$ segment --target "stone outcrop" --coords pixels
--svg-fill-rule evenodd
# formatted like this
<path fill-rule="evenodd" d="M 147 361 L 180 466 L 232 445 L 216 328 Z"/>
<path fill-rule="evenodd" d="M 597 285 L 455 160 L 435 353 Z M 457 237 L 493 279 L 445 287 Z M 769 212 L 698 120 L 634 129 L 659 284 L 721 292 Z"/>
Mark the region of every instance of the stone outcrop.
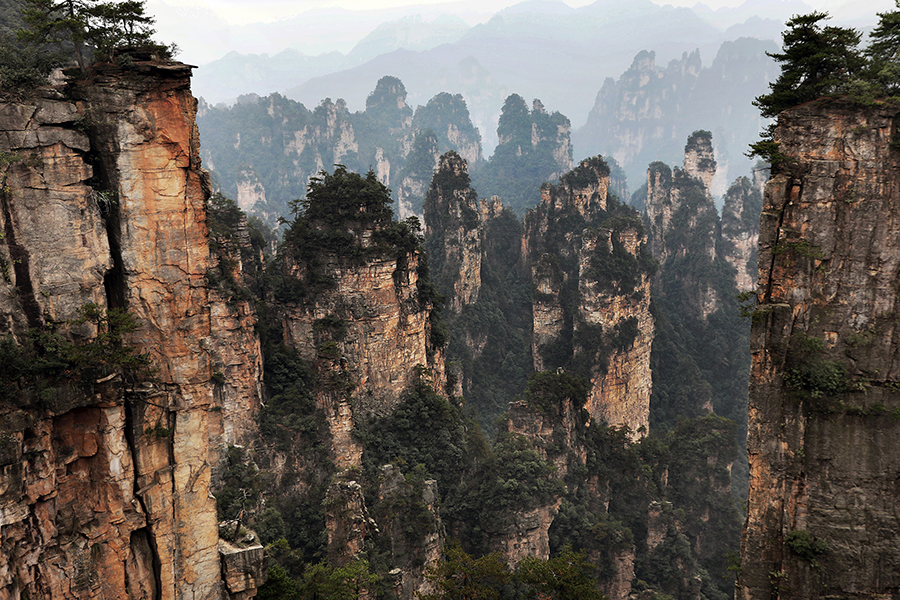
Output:
<path fill-rule="evenodd" d="M 735 284 L 738 292 L 746 292 L 754 290 L 758 271 L 758 252 L 759 218 L 762 202 L 762 188 L 755 183 L 758 177 L 754 171 L 754 181 L 744 176 L 734 182 L 725 195 L 721 221 L 722 255 L 734 269 L 736 274 Z"/>
<path fill-rule="evenodd" d="M 219 553 L 221 558 L 223 578 L 231 600 L 248 600 L 256 596 L 256 591 L 267 579 L 268 564 L 265 549 L 257 543 L 244 547 L 236 546 L 220 538 L 219 543 Z"/>
<path fill-rule="evenodd" d="M 651 387 L 650 348 L 653 337 L 653 321 L 649 313 L 650 283 L 643 229 L 637 216 L 624 207 L 607 205 L 609 169 L 600 157 L 583 161 L 576 169 L 562 177 L 558 186 L 547 186 L 542 189 L 542 204 L 527 216 L 525 243 L 532 267 L 532 278 L 536 292 L 533 301 L 533 351 L 535 370 L 563 368 L 582 363 L 588 366 L 592 387 L 587 406 L 593 418 L 618 426 L 626 426 L 634 432 L 646 431 L 649 425 L 649 403 Z M 621 218 L 607 219 L 614 212 Z"/>
<path fill-rule="evenodd" d="M 338 255 L 323 248 L 317 259 L 322 262 L 322 275 L 333 279 L 333 285 L 317 290 L 298 300 L 287 302 L 283 309 L 283 331 L 286 345 L 297 350 L 303 360 L 315 361 L 321 385 L 317 386 L 316 399 L 319 408 L 324 409 L 331 433 L 333 455 L 339 469 L 360 465 L 361 447 L 351 434 L 353 419 L 388 415 L 401 400 L 401 394 L 422 376 L 437 390 L 443 390 L 446 382 L 442 349 L 434 347 L 431 334 L 431 314 L 435 307 L 419 298 L 419 253 L 393 249 L 375 250 L 360 261 Z M 304 278 L 311 266 L 301 260 L 295 260 L 289 247 L 285 253 L 285 277 L 298 282 Z M 371 249 L 373 229 L 365 229 L 357 233 L 364 247 Z"/>
<path fill-rule="evenodd" d="M 894 598 L 900 585 L 900 553 L 895 542 L 899 521 L 894 505 L 900 448 L 896 415 L 900 407 L 896 322 L 900 257 L 898 250 L 897 151 L 894 146 L 898 108 L 888 103 L 861 108 L 839 100 L 820 100 L 781 112 L 774 136 L 787 160 L 775 166 L 765 190 L 760 236 L 758 301 L 751 337 L 752 357 L 748 451 L 750 459 L 750 497 L 742 544 L 742 562 L 736 596 L 743 600 L 762 598 Z"/>
<path fill-rule="evenodd" d="M 453 151 L 441 157 L 424 205 L 426 232 L 431 242 L 429 246 L 429 260 L 434 270 L 436 284 L 443 290 L 447 290 L 449 310 L 458 314 L 464 306 L 476 303 L 481 285 L 481 268 L 484 225 L 476 193 L 469 185 L 468 169 L 466 161 Z"/>
<path fill-rule="evenodd" d="M 653 255 L 662 265 L 670 256 L 683 257 L 689 255 L 705 254 L 712 260 L 716 255 L 716 225 L 718 218 L 710 187 L 717 166 L 712 154 L 711 135 L 708 131 L 696 131 L 689 137 L 685 148 L 683 169 L 670 169 L 667 165 L 658 162 L 651 164 L 647 172 L 648 190 L 646 204 L 649 243 Z"/>
<path fill-rule="evenodd" d="M 97 327 L 77 320 L 85 304 L 97 307 L 99 314 L 121 307 L 133 314 L 138 328 L 124 335 L 124 343 L 147 356 L 153 369 L 134 378 L 113 363 L 37 379 L 39 389 L 25 386 L 25 380 L 9 381 L 0 400 L 3 463 L 0 486 L 0 595 L 7 597 L 93 598 L 220 598 L 227 593 L 220 564 L 215 502 L 209 490 L 217 456 L 209 440 L 213 421 L 228 422 L 229 416 L 216 412 L 213 346 L 235 344 L 219 338 L 235 334 L 234 329 L 213 327 L 205 276 L 209 265 L 206 220 L 207 180 L 200 168 L 194 101 L 189 90 L 190 67 L 177 63 L 137 62 L 130 68 L 105 67 L 92 72 L 89 82 L 69 84 L 66 97 L 50 89 L 34 101 L 0 106 L 0 150 L 6 159 L 0 168 L 3 239 L 0 248 L 6 290 L 0 303 L 0 333 L 10 342 L 27 349 L 30 330 L 55 331 L 77 347 L 93 340 Z M 245 586 L 243 598 L 254 592 Z"/>
<path fill-rule="evenodd" d="M 346 472 L 330 484 L 326 497 L 326 528 L 328 536 L 327 550 L 329 563 L 335 566 L 342 567 L 348 564 L 363 551 L 366 536 L 377 529 L 375 522 L 370 518 L 365 502 L 362 486 L 352 478 L 351 472 Z"/>
<path fill-rule="evenodd" d="M 379 530 L 390 550 L 391 572 L 395 577 L 395 589 L 400 600 L 412 600 L 420 595 L 434 592 L 434 585 L 425 577 L 426 569 L 438 563 L 441 559 L 445 544 L 445 534 L 439 511 L 439 496 L 436 480 L 429 480 L 408 482 L 400 470 L 392 465 L 384 465 L 381 470 L 381 481 L 378 488 L 377 501 L 373 509 Z"/>

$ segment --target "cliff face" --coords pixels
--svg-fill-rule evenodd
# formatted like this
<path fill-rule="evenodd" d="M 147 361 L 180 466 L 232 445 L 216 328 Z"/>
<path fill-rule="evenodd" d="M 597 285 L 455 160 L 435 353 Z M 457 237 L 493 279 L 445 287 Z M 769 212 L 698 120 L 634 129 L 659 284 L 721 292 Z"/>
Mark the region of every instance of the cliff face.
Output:
<path fill-rule="evenodd" d="M 900 586 L 900 555 L 895 544 L 899 518 L 893 508 L 898 467 L 898 421 L 891 417 L 899 408 L 895 313 L 898 289 L 896 173 L 899 159 L 893 146 L 897 109 L 887 104 L 864 109 L 838 102 L 820 101 L 782 112 L 774 138 L 789 161 L 775 170 L 766 186 L 760 236 L 758 306 L 752 332 L 752 362 L 748 448 L 750 459 L 750 503 L 742 541 L 742 567 L 736 595 L 740 598 L 893 597 Z"/>
<path fill-rule="evenodd" d="M 468 184 L 468 169 L 466 161 L 455 153 L 447 153 L 440 158 L 437 172 L 434 177 L 424 205 L 427 233 L 435 243 L 431 243 L 429 259 L 435 271 L 435 280 L 441 288 L 448 291 L 448 303 L 451 311 L 458 314 L 464 306 L 477 302 L 481 281 L 482 242 L 484 226 L 476 193 Z"/>
<path fill-rule="evenodd" d="M 646 205 L 646 212 L 649 229 L 650 246 L 654 257 L 663 265 L 669 257 L 684 257 L 690 254 L 704 254 L 710 259 L 715 259 L 717 213 L 713 200 L 710 185 L 716 171 L 710 132 L 697 131 L 690 136 L 685 147 L 683 169 L 675 168 L 674 172 L 662 163 L 653 163 L 647 172 L 648 190 Z"/>
<path fill-rule="evenodd" d="M 761 210 L 762 200 L 762 173 L 755 170 L 752 182 L 747 176 L 740 178 L 734 182 L 725 195 L 721 221 L 721 234 L 723 243 L 720 249 L 725 258 L 734 269 L 736 274 L 736 287 L 741 292 L 754 290 L 757 272 L 758 256 L 759 221 L 758 216 Z"/>
<path fill-rule="evenodd" d="M 210 493 L 211 472 L 217 465 L 217 448 L 210 446 L 210 431 L 233 420 L 225 411 L 209 412 L 216 404 L 213 379 L 214 346 L 235 332 L 213 326 L 205 277 L 209 263 L 205 218 L 207 184 L 199 163 L 194 101 L 189 92 L 190 68 L 180 64 L 138 63 L 126 72 L 110 68 L 95 72 L 90 83 L 68 88 L 74 103 L 51 91 L 35 102 L 2 106 L 0 146 L 4 156 L 2 205 L 4 282 L 7 288 L 0 310 L 8 352 L 51 351 L 45 342 L 29 343 L 29 330 L 55 331 L 77 347 L 87 345 L 99 332 L 90 322 L 78 326 L 79 311 L 90 302 L 103 315 L 113 308 L 126 308 L 139 325 L 123 342 L 149 357 L 153 371 L 135 382 L 112 363 L 88 371 L 36 378 L 41 388 L 28 387 L 26 379 L 8 381 L 0 405 L 4 446 L 0 588 L 8 597 L 101 598 L 139 597 L 218 598 L 231 591 L 252 595 L 252 589 L 230 589 L 223 580 L 219 555 L 215 503 Z"/>
<path fill-rule="evenodd" d="M 402 392 L 423 375 L 439 391 L 446 386 L 443 353 L 432 341 L 432 304 L 419 296 L 419 252 L 391 249 L 375 249 L 372 239 L 376 229 L 385 225 L 376 225 L 356 232 L 362 247 L 373 251 L 360 260 L 340 256 L 323 248 L 318 249 L 316 262 L 321 261 L 321 273 L 315 276 L 329 279 L 332 283 L 299 299 L 286 302 L 283 311 L 283 328 L 286 345 L 299 351 L 301 358 L 314 362 L 320 378 L 316 393 L 317 407 L 325 411 L 332 438 L 332 453 L 338 467 L 360 466 L 361 446 L 350 434 L 355 419 L 388 415 L 400 401 Z M 309 277 L 312 270 L 320 267 L 295 258 L 288 247 L 285 256 L 285 277 L 298 282 Z"/>
<path fill-rule="evenodd" d="M 526 245 L 530 259 L 535 293 L 533 300 L 533 353 L 535 370 L 562 368 L 586 369 L 592 385 L 587 407 L 592 416 L 617 426 L 628 426 L 634 433 L 649 426 L 650 368 L 650 348 L 653 337 L 653 321 L 649 313 L 650 281 L 642 227 L 638 218 L 623 207 L 608 205 L 608 169 L 600 158 L 585 161 L 575 170 L 561 178 L 560 185 L 542 188 L 542 204 L 526 218 Z"/>

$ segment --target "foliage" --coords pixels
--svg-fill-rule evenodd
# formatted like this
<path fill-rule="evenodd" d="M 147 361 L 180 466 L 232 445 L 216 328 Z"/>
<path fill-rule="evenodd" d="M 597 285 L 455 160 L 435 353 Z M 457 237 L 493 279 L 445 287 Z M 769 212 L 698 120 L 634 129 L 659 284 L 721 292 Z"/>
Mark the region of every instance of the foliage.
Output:
<path fill-rule="evenodd" d="M 522 97 L 513 93 L 506 100 L 501 110 L 497 131 L 500 142 L 487 164 L 472 173 L 475 186 L 485 196 L 499 195 L 506 205 L 520 216 L 540 202 L 540 188 L 542 184 L 555 178 L 571 163 L 571 154 L 563 161 L 557 157 L 568 140 L 558 139 L 561 128 L 568 129 L 569 119 L 557 112 L 547 113 L 540 108 L 530 111 Z M 537 136 L 532 139 L 533 131 Z"/>
<path fill-rule="evenodd" d="M 530 406 L 543 412 L 558 411 L 562 403 L 569 402 L 576 408 L 582 408 L 586 401 L 589 388 L 589 383 L 586 379 L 574 376 L 564 372 L 557 373 L 545 371 L 536 373 L 529 378 L 527 386 L 523 396 L 525 400 Z"/>
<path fill-rule="evenodd" d="M 829 18 L 826 12 L 813 12 L 809 14 L 795 16 L 786 23 L 788 28 L 783 34 L 782 52 L 766 53 L 781 65 L 781 74 L 770 86 L 770 93 L 759 96 L 752 103 L 760 109 L 763 117 L 774 117 L 784 109 L 813 100 L 825 95 L 843 92 L 851 78 L 857 75 L 863 67 L 864 62 L 857 49 L 861 35 L 853 29 L 829 26 L 822 26 L 821 22 Z"/>
<path fill-rule="evenodd" d="M 499 599 L 503 597 L 504 588 L 510 584 L 512 575 L 506 562 L 499 552 L 488 554 L 479 558 L 474 558 L 465 553 L 459 545 L 451 545 L 445 549 L 443 560 L 434 567 L 429 569 L 426 576 L 436 588 L 434 592 L 421 595 L 420 600 L 484 600 Z"/>
<path fill-rule="evenodd" d="M 587 562 L 585 551 L 575 552 L 566 547 L 560 555 L 544 561 L 532 556 L 526 557 L 520 562 L 516 575 L 524 583 L 532 587 L 540 598 L 563 600 L 604 600 L 605 596 L 597 589 L 597 582 L 592 576 L 595 567 Z"/>
<path fill-rule="evenodd" d="M 868 60 L 865 78 L 871 81 L 880 95 L 893 96 L 900 94 L 900 10 L 878 13 L 879 23 L 870 34 L 870 42 L 864 53 Z M 900 9 L 900 2 L 895 0 L 895 5 Z"/>
<path fill-rule="evenodd" d="M 343 567 L 336 567 L 324 562 L 308 565 L 299 579 L 292 578 L 284 567 L 277 563 L 270 567 L 266 583 L 260 587 L 256 597 L 263 600 L 355 600 L 363 596 L 365 592 L 378 582 L 378 576 L 370 572 L 368 563 L 363 560 L 356 560 Z"/>
<path fill-rule="evenodd" d="M 412 117 L 413 112 L 405 103 L 407 93 L 401 80 L 392 76 L 384 76 L 377 81 L 376 88 L 368 96 L 366 100 L 366 114 L 377 122 L 386 125 L 390 128 L 399 128 L 403 126 L 405 120 Z"/>
<path fill-rule="evenodd" d="M 787 386 L 812 398 L 834 397 L 844 393 L 848 390 L 848 380 L 846 367 L 842 363 L 824 358 L 825 345 L 822 339 L 800 332 L 793 336 L 787 363 L 784 373 L 784 381 Z"/>
<path fill-rule="evenodd" d="M 82 71 L 88 66 L 86 51 L 93 52 L 95 59 L 114 60 L 118 54 L 139 51 L 157 54 L 164 58 L 171 58 L 172 49 L 152 41 L 154 18 L 145 13 L 145 0 L 104 1 L 98 0 L 26 0 L 26 6 L 23 11 L 23 19 L 27 27 L 18 32 L 20 40 L 41 45 L 55 43 L 65 47 L 70 44 L 74 51 L 75 58 Z"/>
<path fill-rule="evenodd" d="M 217 512 L 219 521 L 236 519 L 241 520 L 245 519 L 244 513 L 245 509 L 256 504 L 259 498 L 260 487 L 259 472 L 256 466 L 249 461 L 242 448 L 234 446 L 229 446 L 226 457 L 224 470 L 219 491 L 215 493 Z"/>
<path fill-rule="evenodd" d="M 284 297 L 313 293 L 332 287 L 335 283 L 322 262 L 332 256 L 360 264 L 368 257 L 394 251 L 400 269 L 406 266 L 408 256 L 418 251 L 422 241 L 421 227 L 417 218 L 413 216 L 402 222 L 392 221 L 390 190 L 380 182 L 371 169 L 365 177 L 349 171 L 342 165 L 337 165 L 333 175 L 323 171 L 309 182 L 306 198 L 291 202 L 294 218 L 284 235 L 284 251 L 292 254 L 295 260 L 303 265 L 304 278 L 301 285 L 288 290 Z M 427 285 L 427 277 L 419 285 Z M 420 268 L 427 271 L 427 264 Z"/>
<path fill-rule="evenodd" d="M 392 201 L 389 190 L 378 180 L 373 171 L 369 171 L 365 177 L 347 170 L 344 165 L 336 165 L 334 173 L 320 172 L 319 176 L 311 179 L 304 199 L 295 202 L 292 207 L 295 216 L 302 215 L 305 220 L 329 230 L 339 230 L 344 228 L 363 227 L 376 224 L 386 224 L 391 220 L 392 214 L 389 205 Z"/>
<path fill-rule="evenodd" d="M 437 479 L 440 490 L 444 491 L 452 487 L 465 467 L 464 422 L 459 410 L 420 380 L 406 392 L 402 401 L 389 416 L 376 419 L 370 423 L 357 427 L 354 432 L 364 445 L 363 464 L 367 473 L 373 474 L 383 465 L 388 463 L 410 470 L 420 464 L 424 466 L 426 477 Z"/>
<path fill-rule="evenodd" d="M 58 53 L 52 52 L 37 44 L 29 43 L 14 43 L 10 37 L 0 34 L 0 90 L 0 94 L 15 96 L 20 96 L 44 84 L 53 69 L 64 64 L 64 57 Z"/>
<path fill-rule="evenodd" d="M 116 308 L 105 310 L 90 302 L 79 309 L 79 316 L 59 329 L 43 328 L 32 328 L 19 344 L 11 335 L 0 341 L 0 359 L 5 366 L 0 378 L 0 397 L 11 397 L 19 390 L 42 390 L 69 382 L 86 385 L 110 373 L 121 373 L 132 379 L 149 373 L 150 356 L 136 352 L 135 348 L 125 343 L 125 337 L 139 327 L 133 315 L 125 310 Z M 88 323 L 96 333 L 86 339 L 75 334 L 84 332 L 83 326 Z"/>
<path fill-rule="evenodd" d="M 210 285 L 228 293 L 231 298 L 243 299 L 247 300 L 260 294 L 264 268 L 264 264 L 260 257 L 274 243 L 274 234 L 258 219 L 247 219 L 246 215 L 235 202 L 219 193 L 215 193 L 207 200 L 207 222 L 209 226 L 208 242 L 211 253 L 216 257 L 215 265 L 207 274 L 207 279 Z M 240 260 L 240 282 L 234 277 Z"/>
<path fill-rule="evenodd" d="M 825 541 L 816 539 L 806 530 L 791 530 L 785 537 L 785 543 L 791 550 L 796 555 L 813 566 L 817 566 L 817 557 L 828 551 L 828 546 Z"/>

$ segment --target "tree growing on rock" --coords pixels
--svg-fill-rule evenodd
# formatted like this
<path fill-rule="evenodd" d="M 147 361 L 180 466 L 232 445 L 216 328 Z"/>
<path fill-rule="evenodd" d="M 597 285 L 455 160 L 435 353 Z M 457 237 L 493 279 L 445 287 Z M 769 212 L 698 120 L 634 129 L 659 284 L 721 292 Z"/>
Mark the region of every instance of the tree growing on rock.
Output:
<path fill-rule="evenodd" d="M 65 49 L 70 49 L 79 68 L 85 70 L 90 63 L 89 56 L 96 60 L 114 60 L 119 53 L 139 51 L 147 52 L 170 59 L 175 49 L 152 41 L 154 17 L 145 13 L 145 0 L 104 1 L 96 0 L 25 0 L 22 16 L 26 27 L 16 32 L 20 42 L 42 45 L 58 44 Z"/>
<path fill-rule="evenodd" d="M 770 86 L 770 93 L 759 96 L 752 103 L 760 108 L 763 117 L 774 117 L 784 109 L 831 94 L 844 92 L 852 79 L 859 74 L 865 63 L 857 47 L 860 41 L 860 33 L 851 28 L 823 26 L 822 22 L 830 18 L 826 12 L 815 12 L 805 15 L 795 16 L 786 23 L 788 28 L 783 34 L 783 52 L 766 53 L 781 65 L 781 74 Z"/>

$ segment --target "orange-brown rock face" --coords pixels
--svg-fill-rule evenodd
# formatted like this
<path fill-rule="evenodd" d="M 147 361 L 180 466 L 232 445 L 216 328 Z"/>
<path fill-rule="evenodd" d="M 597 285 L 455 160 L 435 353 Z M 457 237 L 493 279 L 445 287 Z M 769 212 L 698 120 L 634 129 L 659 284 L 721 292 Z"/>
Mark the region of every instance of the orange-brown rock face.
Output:
<path fill-rule="evenodd" d="M 900 423 L 890 416 L 900 409 L 896 313 L 900 279 L 898 155 L 892 144 L 896 128 L 897 108 L 883 105 L 864 109 L 840 102 L 822 100 L 782 112 L 774 138 L 791 162 L 776 170 L 766 186 L 760 234 L 758 308 L 753 327 L 748 448 L 750 463 L 749 508 L 742 541 L 742 566 L 737 587 L 737 598 L 893 598 L 900 587 L 900 555 L 895 538 L 900 526 L 895 508 L 897 475 L 900 470 Z"/>
<path fill-rule="evenodd" d="M 448 290 L 449 309 L 457 315 L 463 307 L 476 302 L 481 285 L 481 271 L 484 218 L 475 192 L 469 185 L 468 167 L 466 161 L 453 151 L 440 156 L 437 172 L 425 197 L 424 212 L 429 236 L 434 241 L 430 247 L 429 261 L 433 265 L 436 281 L 441 288 Z"/>
<path fill-rule="evenodd" d="M 642 233 L 638 228 L 632 227 L 614 231 L 601 228 L 595 232 L 585 233 L 579 255 L 579 290 L 582 298 L 578 323 L 583 323 L 585 331 L 598 326 L 604 331 L 628 328 L 632 338 L 616 346 L 608 357 L 606 370 L 593 374 L 586 407 L 593 418 L 604 418 L 608 424 L 619 427 L 626 426 L 635 433 L 649 430 L 649 410 L 652 381 L 650 355 L 654 332 L 654 323 L 650 312 L 651 282 L 648 274 L 640 273 L 631 294 L 612 293 L 590 277 L 591 257 L 597 250 L 597 244 L 603 245 L 609 253 L 614 252 L 616 243 L 621 244 L 625 251 L 637 259 L 643 243 Z M 616 242 L 611 238 L 617 236 Z"/>
<path fill-rule="evenodd" d="M 215 503 L 210 493 L 210 477 L 217 455 L 210 449 L 211 407 L 215 406 L 211 366 L 217 359 L 212 348 L 229 342 L 215 339 L 205 278 L 209 264 L 205 204 L 208 193 L 200 170 L 189 66 L 168 63 L 138 63 L 129 71 L 110 69 L 94 73 L 91 83 L 69 87 L 74 104 L 51 92 L 35 102 L 0 106 L 0 150 L 17 158 L 3 168 L 1 262 L 12 265 L 1 283 L 8 289 L 0 303 L 0 334 L 20 346 L 28 339 L 27 329 L 54 329 L 80 345 L 98 331 L 90 325 L 67 325 L 88 302 L 102 309 L 125 307 L 139 324 L 124 342 L 149 356 L 153 370 L 136 387 L 113 368 L 88 379 L 68 372 L 39 391 L 15 380 L 0 397 L 0 516 L 0 597 L 95 598 L 221 598 L 225 594 L 219 558 Z M 234 335 L 227 327 L 217 327 L 222 336 Z M 224 409 L 214 418 L 230 420 Z"/>
<path fill-rule="evenodd" d="M 558 187 L 548 187 L 542 190 L 542 204 L 526 218 L 526 246 L 530 256 L 535 293 L 533 303 L 533 351 L 535 370 L 560 368 L 585 363 L 589 365 L 592 389 L 586 406 L 593 417 L 617 426 L 626 426 L 634 432 L 645 431 L 649 425 L 649 403 L 651 387 L 650 350 L 653 337 L 653 321 L 649 313 L 650 287 L 649 275 L 642 262 L 645 252 L 642 228 L 636 216 L 630 222 L 624 217 L 613 227 L 603 226 L 611 211 L 627 209 L 607 205 L 608 169 L 600 158 L 585 161 L 575 170 L 563 177 Z M 612 264 L 628 264 L 625 268 L 615 269 Z"/>
<path fill-rule="evenodd" d="M 325 383 L 317 392 L 317 402 L 326 413 L 332 437 L 332 452 L 338 468 L 360 465 L 362 448 L 350 433 L 353 427 L 353 418 L 388 414 L 400 401 L 402 392 L 421 375 L 428 378 L 436 390 L 442 390 L 445 384 L 443 353 L 431 344 L 430 306 L 420 306 L 417 285 L 419 255 L 414 253 L 398 258 L 395 253 L 386 251 L 359 264 L 334 258 L 325 267 L 336 283 L 331 289 L 319 291 L 303 301 L 286 305 L 284 313 L 284 334 L 288 345 L 298 350 L 305 360 L 315 360 Z M 303 266 L 288 262 L 289 277 L 299 277 Z"/>

